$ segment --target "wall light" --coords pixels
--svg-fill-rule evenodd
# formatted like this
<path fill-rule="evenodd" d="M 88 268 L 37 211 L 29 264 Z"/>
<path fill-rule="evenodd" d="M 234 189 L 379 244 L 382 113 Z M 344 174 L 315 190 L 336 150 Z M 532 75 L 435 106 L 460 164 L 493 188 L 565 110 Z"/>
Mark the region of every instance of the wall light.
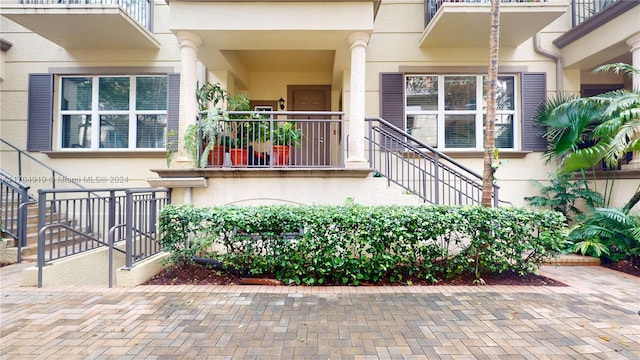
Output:
<path fill-rule="evenodd" d="M 284 110 L 285 108 L 285 100 L 281 97 L 278 101 L 280 110 Z"/>

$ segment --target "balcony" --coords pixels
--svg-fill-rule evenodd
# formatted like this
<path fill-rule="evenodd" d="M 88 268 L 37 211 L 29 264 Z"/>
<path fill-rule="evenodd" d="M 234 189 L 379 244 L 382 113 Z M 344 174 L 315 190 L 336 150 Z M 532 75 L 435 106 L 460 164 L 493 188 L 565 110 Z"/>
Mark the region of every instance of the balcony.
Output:
<path fill-rule="evenodd" d="M 490 4 L 489 0 L 425 0 L 425 29 L 419 42 L 420 47 L 489 47 Z M 568 9 L 568 4 L 564 1 L 530 0 L 501 0 L 500 39 L 500 46 L 513 47 L 518 46 L 565 13 Z"/>
<path fill-rule="evenodd" d="M 0 10 L 3 16 L 67 49 L 158 49 L 161 43 L 152 36 L 152 0 L 137 1 L 133 0 L 19 0 L 20 2 L 10 3 L 6 2 L 0 3 Z"/>
<path fill-rule="evenodd" d="M 250 168 L 273 169 L 279 170 L 296 168 L 315 169 L 344 168 L 344 153 L 343 128 L 344 114 L 337 112 L 289 112 L 255 111 L 253 112 L 226 112 L 218 114 L 201 114 L 199 120 L 199 129 L 193 127 L 192 141 L 185 141 L 185 148 L 191 149 L 191 157 L 197 157 L 201 168 L 236 170 Z M 212 134 L 213 139 L 209 136 L 203 134 Z"/>

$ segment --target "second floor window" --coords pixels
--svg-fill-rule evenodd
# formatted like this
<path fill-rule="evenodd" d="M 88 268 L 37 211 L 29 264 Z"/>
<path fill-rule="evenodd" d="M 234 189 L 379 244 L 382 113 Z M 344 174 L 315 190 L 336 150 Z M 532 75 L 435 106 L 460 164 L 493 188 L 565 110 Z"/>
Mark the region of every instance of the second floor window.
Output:
<path fill-rule="evenodd" d="M 405 102 L 406 124 L 407 131 L 427 145 L 441 149 L 483 150 L 483 124 L 486 112 L 486 76 L 480 75 L 408 75 L 405 79 Z M 497 98 L 496 102 L 495 143 L 496 148 L 514 149 L 514 142 L 515 94 L 515 76 L 499 76 Z"/>
<path fill-rule="evenodd" d="M 164 149 L 166 145 L 167 113 L 167 76 L 66 76 L 61 78 L 59 107 L 60 133 L 60 149 L 117 150 Z"/>

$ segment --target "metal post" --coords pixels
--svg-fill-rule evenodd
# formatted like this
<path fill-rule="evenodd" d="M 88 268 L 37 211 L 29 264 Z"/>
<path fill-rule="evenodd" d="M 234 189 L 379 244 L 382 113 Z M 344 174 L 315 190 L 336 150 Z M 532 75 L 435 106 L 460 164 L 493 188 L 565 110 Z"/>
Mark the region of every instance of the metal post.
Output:
<path fill-rule="evenodd" d="M 434 153 L 434 173 L 433 175 L 435 187 L 434 188 L 434 199 L 433 203 L 436 204 L 440 204 L 440 199 L 439 201 L 440 193 L 439 188 L 440 184 L 439 171 L 440 166 L 439 161 L 439 155 L 436 153 Z"/>
<path fill-rule="evenodd" d="M 133 229 L 132 225 L 133 217 L 133 195 L 130 190 L 125 190 L 126 195 L 125 199 L 125 265 L 125 269 L 131 269 L 133 265 Z"/>
<path fill-rule="evenodd" d="M 38 288 L 42 288 L 43 275 L 43 271 L 45 251 L 45 245 L 44 226 L 46 214 L 46 194 L 42 190 L 38 190 L 39 195 L 38 204 L 38 240 L 37 255 L 38 277 L 37 281 L 38 283 Z"/>

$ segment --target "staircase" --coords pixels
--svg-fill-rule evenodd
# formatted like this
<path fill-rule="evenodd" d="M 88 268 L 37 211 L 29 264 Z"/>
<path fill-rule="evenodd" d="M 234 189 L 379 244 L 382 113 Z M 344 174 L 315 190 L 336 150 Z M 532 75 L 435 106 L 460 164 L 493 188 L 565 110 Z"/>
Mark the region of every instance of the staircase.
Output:
<path fill-rule="evenodd" d="M 2 238 L 5 243 L 5 250 L 12 254 L 2 258 L 2 262 L 8 263 L 21 262 L 37 262 L 38 238 L 38 206 L 36 202 L 31 202 L 26 205 L 26 220 L 24 243 L 19 247 L 19 240 L 4 232 L 2 234 Z M 45 252 L 52 251 L 51 247 L 59 247 L 63 249 L 67 248 L 67 242 L 70 241 L 66 229 L 52 229 L 51 233 L 54 238 L 59 238 L 55 245 L 48 244 L 45 248 Z M 56 223 L 71 224 L 71 220 L 61 221 L 60 214 L 47 211 L 45 218 L 46 223 Z M 8 218 L 10 222 L 19 223 L 17 216 Z M 3 204 L 3 205 L 16 207 L 19 205 L 11 204 Z"/>
<path fill-rule="evenodd" d="M 369 163 L 378 176 L 386 178 L 389 185 L 393 183 L 398 185 L 408 192 L 416 195 L 426 203 L 452 205 L 481 205 L 482 193 L 482 176 L 467 168 L 446 155 L 381 118 L 367 118 L 368 132 L 365 137 L 368 143 Z M 499 186 L 494 183 L 492 193 L 492 201 L 494 208 L 499 205 Z"/>

